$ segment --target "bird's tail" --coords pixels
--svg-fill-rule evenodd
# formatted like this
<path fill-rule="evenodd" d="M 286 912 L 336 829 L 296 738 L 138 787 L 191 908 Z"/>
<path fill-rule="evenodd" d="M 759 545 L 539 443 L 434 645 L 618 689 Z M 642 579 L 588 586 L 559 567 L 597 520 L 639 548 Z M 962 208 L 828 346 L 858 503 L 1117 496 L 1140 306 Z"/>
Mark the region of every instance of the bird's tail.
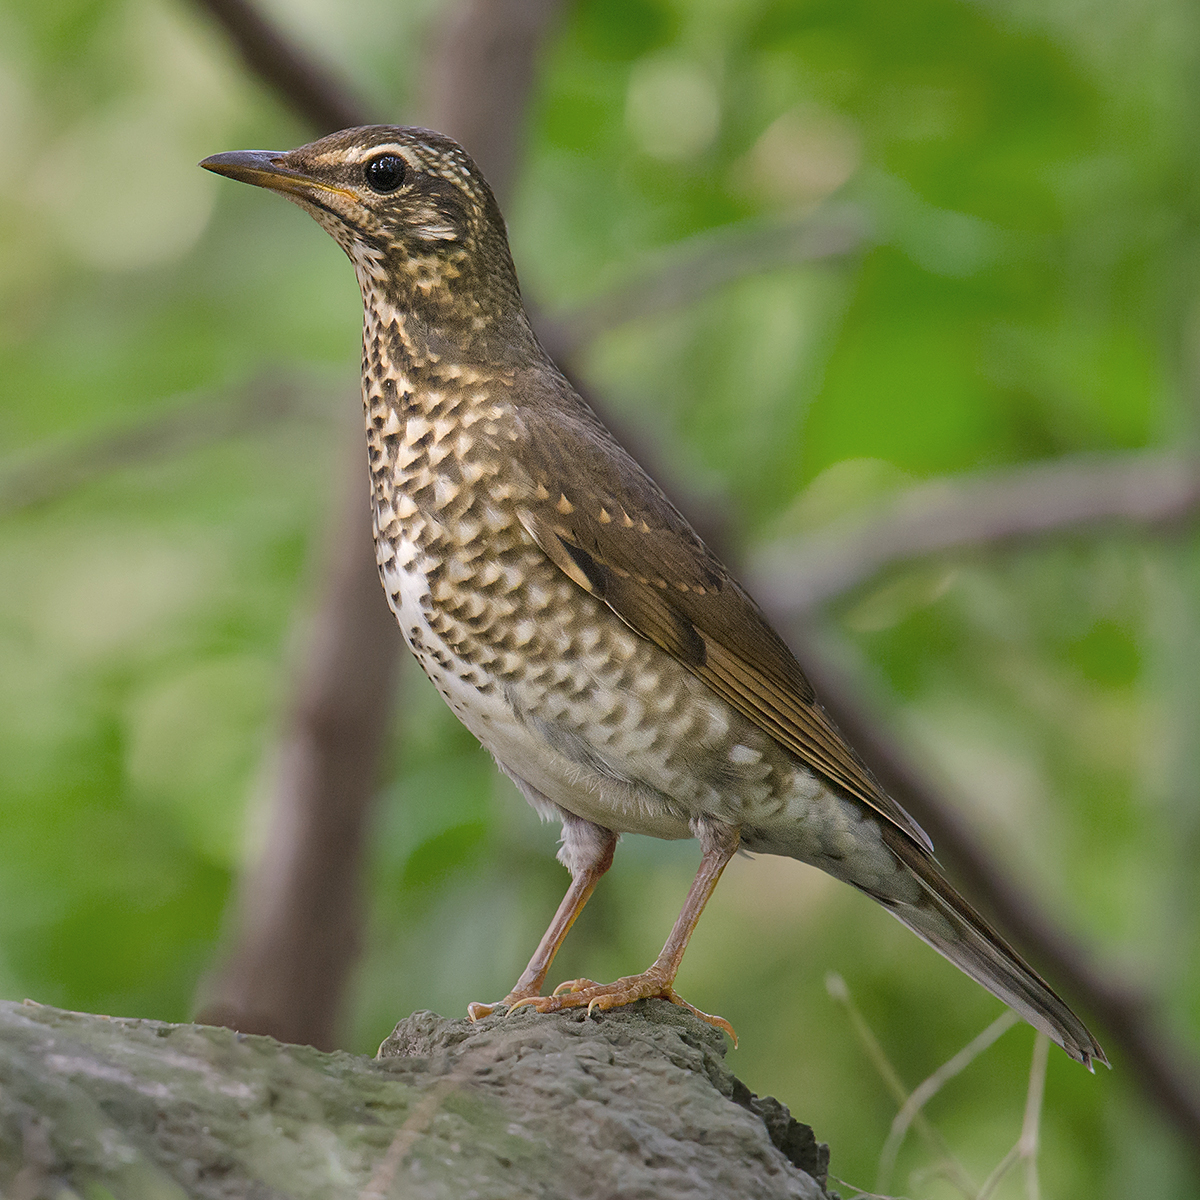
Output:
<path fill-rule="evenodd" d="M 872 893 L 873 897 L 920 938 L 1011 1007 L 1037 1029 L 1043 1031 L 1075 1059 L 1093 1071 L 1093 1060 L 1109 1066 L 1105 1053 L 1085 1025 L 1045 981 L 951 886 L 929 855 L 900 830 L 885 824 L 882 830 L 885 843 L 921 884 L 921 898 L 915 905 Z"/>

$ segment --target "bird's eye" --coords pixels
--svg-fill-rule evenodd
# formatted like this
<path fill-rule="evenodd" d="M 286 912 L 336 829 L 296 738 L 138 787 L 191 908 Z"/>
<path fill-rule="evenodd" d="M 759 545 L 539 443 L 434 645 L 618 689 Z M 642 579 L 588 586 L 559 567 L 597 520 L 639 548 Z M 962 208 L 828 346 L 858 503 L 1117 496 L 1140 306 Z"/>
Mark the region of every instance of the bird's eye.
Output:
<path fill-rule="evenodd" d="M 383 154 L 367 162 L 364 169 L 366 182 L 376 193 L 386 194 L 396 191 L 404 182 L 406 171 L 406 164 L 400 156 L 393 154 Z"/>

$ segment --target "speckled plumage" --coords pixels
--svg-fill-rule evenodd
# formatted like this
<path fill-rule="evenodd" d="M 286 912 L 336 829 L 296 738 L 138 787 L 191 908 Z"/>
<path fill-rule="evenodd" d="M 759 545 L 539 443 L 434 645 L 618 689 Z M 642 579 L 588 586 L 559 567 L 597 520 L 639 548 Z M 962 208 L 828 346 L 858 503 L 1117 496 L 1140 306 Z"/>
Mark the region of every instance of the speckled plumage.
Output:
<path fill-rule="evenodd" d="M 367 323 L 364 383 L 379 566 L 385 588 L 407 644 L 454 711 L 509 773 L 574 815 L 612 829 L 669 838 L 693 837 L 694 822 L 709 819 L 740 828 L 747 849 L 792 853 L 867 887 L 895 873 L 894 861 L 874 839 L 847 832 L 861 824 L 861 809 L 833 792 L 821 779 L 650 640 L 638 636 L 600 600 L 585 592 L 550 560 L 520 519 L 526 505 L 553 500 L 561 508 L 602 503 L 573 481 L 554 498 L 525 460 L 526 429 L 519 398 L 544 382 L 504 371 L 485 383 L 463 363 L 413 364 L 394 320 L 380 319 L 376 308 Z"/>
<path fill-rule="evenodd" d="M 942 877 L 923 831 L 878 785 L 825 717 L 793 657 L 754 604 L 645 473 L 613 439 L 541 350 L 524 314 L 499 209 L 468 156 L 451 140 L 424 130 L 371 126 L 337 134 L 284 155 L 248 151 L 205 160 L 213 170 L 284 192 L 303 206 L 339 241 L 353 262 L 364 297 L 363 388 L 379 570 L 404 639 L 448 703 L 542 815 L 563 820 L 562 859 L 573 875 L 572 889 L 508 1002 L 546 1009 L 581 1003 L 608 1007 L 644 995 L 667 995 L 695 920 L 735 847 L 799 858 L 857 886 L 1085 1063 L 1104 1054 L 1070 1009 L 969 907 Z M 647 973 L 605 987 L 578 980 L 566 996 L 539 995 L 551 958 L 611 858 L 616 833 L 699 838 L 704 852 L 700 873 L 664 953 Z"/>

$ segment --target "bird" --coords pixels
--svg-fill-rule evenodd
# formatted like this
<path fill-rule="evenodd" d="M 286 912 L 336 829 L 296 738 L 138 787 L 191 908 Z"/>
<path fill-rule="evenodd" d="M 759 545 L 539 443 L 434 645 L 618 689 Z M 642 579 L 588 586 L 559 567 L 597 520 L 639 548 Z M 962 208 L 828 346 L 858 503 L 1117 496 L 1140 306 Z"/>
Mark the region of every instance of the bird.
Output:
<path fill-rule="evenodd" d="M 524 308 L 502 213 L 478 167 L 457 141 L 425 128 L 379 125 L 346 129 L 289 151 L 234 151 L 205 158 L 202 168 L 274 191 L 306 210 L 339 243 L 353 264 L 363 299 L 362 386 L 377 563 L 386 596 L 406 643 L 447 703 L 543 819 L 562 822 L 559 858 L 570 874 L 569 888 L 528 964 L 503 1001 L 468 1005 L 471 1019 L 528 1008 L 544 1013 L 583 1007 L 590 1014 L 658 996 L 734 1034 L 729 1022 L 688 1005 L 673 987 L 689 939 L 727 864 L 738 850 L 786 856 L 817 867 L 863 892 L 1089 1069 L 1107 1057 L 1081 1019 L 948 882 L 921 827 L 882 787 L 826 715 L 795 657 L 762 610 L 635 459 L 621 446 L 542 348 Z M 543 995 L 551 962 L 612 859 L 621 833 L 699 840 L 701 863 L 662 951 L 647 971 L 606 984 L 576 978 Z"/>

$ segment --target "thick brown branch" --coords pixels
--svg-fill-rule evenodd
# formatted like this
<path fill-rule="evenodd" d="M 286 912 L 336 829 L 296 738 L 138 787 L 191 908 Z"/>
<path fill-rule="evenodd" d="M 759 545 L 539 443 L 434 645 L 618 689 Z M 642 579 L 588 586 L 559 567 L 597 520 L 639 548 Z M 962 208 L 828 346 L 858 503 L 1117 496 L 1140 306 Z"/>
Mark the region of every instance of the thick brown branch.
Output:
<path fill-rule="evenodd" d="M 724 1065 L 724 1036 L 675 1006 L 656 999 L 594 1020 L 527 1014 L 470 1024 L 419 1013 L 399 1023 L 374 1060 L 233 1035 L 227 1030 L 71 1013 L 32 1004 L 0 1003 L 0 1194 L 10 1200 L 75 1197 L 301 1200 L 428 1200 L 432 1197 L 653 1197 L 657 1200 L 824 1200 L 830 1151 L 774 1097 L 758 1097 Z"/>
<path fill-rule="evenodd" d="M 774 545 L 756 558 L 755 593 L 776 612 L 801 615 L 867 581 L 887 565 L 957 548 L 985 546 L 1013 539 L 1054 534 L 1102 522 L 1130 522 L 1142 525 L 1166 525 L 1194 516 L 1200 503 L 1200 465 L 1181 456 L 1162 452 L 1138 452 L 1121 455 L 1062 459 L 972 476 L 940 479 L 912 487 L 863 516 L 836 523 L 811 536 Z"/>
<path fill-rule="evenodd" d="M 219 23 L 243 59 L 248 69 L 272 90 L 299 116 L 311 125 L 317 133 L 326 133 L 371 122 L 369 107 L 353 94 L 344 83 L 307 55 L 246 0 L 194 0 L 198 5 Z"/>

